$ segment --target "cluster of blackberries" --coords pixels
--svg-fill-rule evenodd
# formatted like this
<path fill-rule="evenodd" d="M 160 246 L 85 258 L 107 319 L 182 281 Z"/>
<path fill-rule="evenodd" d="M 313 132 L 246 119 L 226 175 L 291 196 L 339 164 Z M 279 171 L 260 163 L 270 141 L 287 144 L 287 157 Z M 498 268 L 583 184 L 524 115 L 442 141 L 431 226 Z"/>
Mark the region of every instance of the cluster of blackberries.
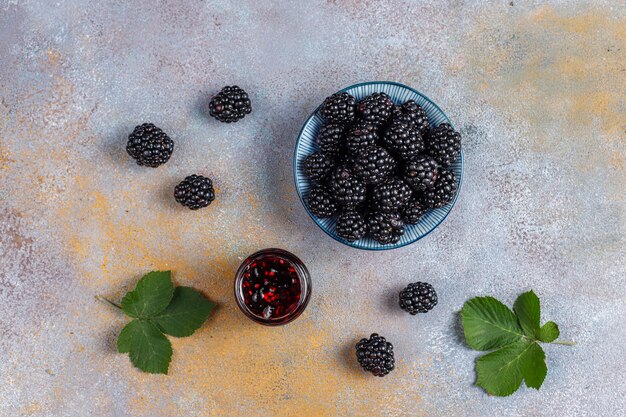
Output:
<path fill-rule="evenodd" d="M 365 370 L 371 372 L 373 375 L 382 377 L 390 373 L 395 368 L 395 362 L 393 350 L 393 345 L 383 337 L 373 332 L 369 339 L 364 338 L 359 341 L 356 346 L 356 356 L 359 363 Z M 427 313 L 437 304 L 438 300 L 434 287 L 430 284 L 423 282 L 416 282 L 410 284 L 399 293 L 399 304 L 402 309 L 413 315 L 420 313 Z"/>
<path fill-rule="evenodd" d="M 316 139 L 319 150 L 309 155 L 302 163 L 303 172 L 313 183 L 307 201 L 308 208 L 316 217 L 323 218 L 337 216 L 336 231 L 338 236 L 350 242 L 369 236 L 382 244 L 393 244 L 400 240 L 406 224 L 416 224 L 428 209 L 443 207 L 451 201 L 457 190 L 457 179 L 449 167 L 461 154 L 461 136 L 447 123 L 432 127 L 424 110 L 413 100 L 397 105 L 386 93 L 375 93 L 359 101 L 345 91 L 326 98 L 319 111 L 327 123 L 321 128 Z"/>
<path fill-rule="evenodd" d="M 135 127 L 134 131 L 129 135 L 126 148 L 127 152 L 139 165 L 155 168 L 167 162 L 170 158 L 174 149 L 174 142 L 165 132 L 151 123 L 145 123 Z M 216 95 L 212 98 L 209 104 L 209 114 L 220 121 L 227 123 L 236 122 L 251 112 L 251 102 L 246 92 L 237 86 L 226 86 Z M 177 202 L 193 210 L 208 206 L 215 198 L 215 193 L 211 179 L 196 174 L 187 177 L 175 187 L 174 196 Z"/>

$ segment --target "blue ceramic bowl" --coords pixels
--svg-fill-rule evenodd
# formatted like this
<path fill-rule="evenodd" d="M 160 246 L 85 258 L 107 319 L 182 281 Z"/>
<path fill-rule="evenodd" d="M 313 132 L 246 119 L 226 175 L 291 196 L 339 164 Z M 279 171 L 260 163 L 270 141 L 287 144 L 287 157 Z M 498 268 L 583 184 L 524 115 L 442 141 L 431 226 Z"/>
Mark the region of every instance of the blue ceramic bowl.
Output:
<path fill-rule="evenodd" d="M 418 224 L 406 226 L 405 232 L 400 241 L 394 244 L 383 245 L 370 238 L 361 239 L 354 242 L 349 242 L 337 236 L 335 228 L 336 218 L 320 219 L 313 215 L 305 203 L 307 199 L 311 183 L 302 171 L 302 163 L 308 155 L 318 150 L 316 139 L 319 130 L 325 122 L 319 113 L 319 106 L 306 121 L 297 139 L 294 160 L 294 171 L 296 188 L 303 205 L 315 223 L 327 234 L 336 240 L 344 244 L 355 248 L 369 250 L 383 250 L 399 248 L 411 244 L 427 235 L 443 222 L 456 202 L 461 186 L 463 167 L 463 150 L 461 156 L 450 168 L 457 177 L 459 184 L 458 190 L 450 203 L 443 207 L 429 210 L 421 219 Z M 432 127 L 437 126 L 442 123 L 451 123 L 441 109 L 427 97 L 419 92 L 407 86 L 393 82 L 367 82 L 354 85 L 341 90 L 347 92 L 356 97 L 357 101 L 375 92 L 383 92 L 389 95 L 395 104 L 401 104 L 409 100 L 414 100 L 425 110 Z"/>

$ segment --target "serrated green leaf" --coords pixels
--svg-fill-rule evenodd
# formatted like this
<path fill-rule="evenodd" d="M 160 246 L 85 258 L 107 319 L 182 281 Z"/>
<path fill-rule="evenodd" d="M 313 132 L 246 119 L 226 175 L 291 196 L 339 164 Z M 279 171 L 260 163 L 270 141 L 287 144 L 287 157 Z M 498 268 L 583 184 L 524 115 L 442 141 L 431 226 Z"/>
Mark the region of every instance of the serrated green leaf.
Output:
<path fill-rule="evenodd" d="M 514 311 L 525 334 L 530 338 L 534 340 L 537 336 L 540 326 L 540 303 L 539 299 L 534 292 L 531 290 L 520 295 L 514 303 Z"/>
<path fill-rule="evenodd" d="M 520 340 L 523 335 L 523 332 L 516 317 L 510 309 L 493 297 L 476 297 L 466 302 L 461 312 L 461 315 L 465 337 L 468 344 L 475 350 L 489 350 L 505 346 Z"/>
<path fill-rule="evenodd" d="M 134 335 L 135 331 L 136 331 L 135 326 L 137 326 L 136 320 L 133 320 L 127 324 L 122 330 L 119 335 L 117 341 L 117 348 L 119 353 L 129 353 L 131 349 Z"/>
<path fill-rule="evenodd" d="M 522 372 L 526 386 L 536 389 L 540 388 L 547 374 L 547 366 L 545 360 L 545 353 L 538 343 L 532 343 L 529 350 L 526 353 L 523 358 L 522 367 Z"/>
<path fill-rule="evenodd" d="M 173 298 L 167 308 L 152 319 L 164 333 L 177 337 L 191 336 L 206 320 L 215 305 L 215 304 L 209 301 L 201 294 L 192 288 L 188 287 L 177 287 L 174 292 Z"/>
<path fill-rule="evenodd" d="M 118 351 L 121 353 L 130 353 L 131 362 L 142 371 L 152 373 L 160 373 L 167 374 L 168 369 L 172 354 L 172 348 L 171 344 L 165 335 L 159 330 L 155 324 L 148 320 L 142 319 L 135 319 L 126 325 L 118 337 Z"/>
<path fill-rule="evenodd" d="M 530 349 L 530 343 L 523 341 L 518 341 L 480 357 L 476 361 L 477 385 L 483 387 L 490 395 L 505 396 L 510 395 L 518 389 L 523 381 L 522 366 L 522 358 L 527 350 Z"/>
<path fill-rule="evenodd" d="M 557 324 L 551 321 L 544 324 L 539 330 L 537 334 L 537 338 L 541 341 L 547 343 L 553 342 L 555 340 L 559 337 L 560 333 L 559 329 Z"/>
<path fill-rule="evenodd" d="M 169 304 L 174 292 L 174 287 L 171 279 L 171 275 L 170 271 L 153 271 L 143 276 L 138 282 L 134 290 L 127 293 L 122 300 L 121 305 L 124 312 L 131 317 L 136 318 L 150 318 L 163 311 Z"/>

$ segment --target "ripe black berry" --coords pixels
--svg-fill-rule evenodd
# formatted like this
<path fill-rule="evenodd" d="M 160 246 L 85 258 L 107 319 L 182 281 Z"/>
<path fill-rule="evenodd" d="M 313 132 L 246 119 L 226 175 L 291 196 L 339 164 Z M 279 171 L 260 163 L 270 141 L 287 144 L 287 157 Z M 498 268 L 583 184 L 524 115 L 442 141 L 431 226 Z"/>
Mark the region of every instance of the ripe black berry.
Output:
<path fill-rule="evenodd" d="M 436 182 L 433 188 L 425 191 L 424 192 L 421 197 L 421 201 L 427 208 L 437 208 L 442 207 L 449 203 L 453 199 L 458 187 L 457 180 L 453 172 L 448 170 L 442 169 Z"/>
<path fill-rule="evenodd" d="M 345 124 L 352 122 L 355 117 L 355 107 L 356 99 L 351 95 L 345 92 L 339 92 L 341 93 L 336 93 L 326 98 L 321 107 L 320 113 L 327 121 L 336 123 Z"/>
<path fill-rule="evenodd" d="M 318 151 L 307 156 L 303 163 L 303 171 L 305 175 L 309 177 L 312 182 L 323 182 L 329 175 L 335 166 L 335 161 L 332 155 Z"/>
<path fill-rule="evenodd" d="M 196 210 L 208 206 L 215 199 L 215 195 L 211 180 L 209 178 L 199 175 L 195 175 L 188 176 L 180 183 L 175 187 L 174 194 L 176 201 L 185 206 L 193 210 Z"/>
<path fill-rule="evenodd" d="M 417 104 L 414 100 L 406 101 L 402 106 L 396 106 L 396 110 L 394 112 L 394 121 L 405 123 L 417 129 L 421 135 L 425 135 L 429 131 L 430 125 L 426 113 L 422 107 Z"/>
<path fill-rule="evenodd" d="M 364 338 L 359 341 L 356 346 L 356 356 L 359 363 L 365 370 L 370 372 L 376 376 L 383 377 L 391 372 L 395 366 L 393 347 L 391 343 L 387 342 L 385 338 L 373 332 L 369 339 Z"/>
<path fill-rule="evenodd" d="M 338 236 L 350 242 L 353 242 L 364 237 L 367 232 L 367 226 L 364 217 L 358 212 L 350 210 L 346 210 L 338 217 L 336 225 L 336 231 Z"/>
<path fill-rule="evenodd" d="M 398 178 L 393 177 L 377 185 L 373 188 L 372 197 L 376 204 L 376 207 L 381 211 L 387 213 L 397 212 L 408 202 L 412 195 L 412 192 L 410 188 L 405 182 Z"/>
<path fill-rule="evenodd" d="M 136 162 L 139 165 L 151 167 L 157 167 L 167 162 L 172 154 L 174 147 L 174 142 L 160 129 L 151 123 L 145 123 L 135 127 L 133 131 L 129 136 L 126 148 L 127 152 Z"/>
<path fill-rule="evenodd" d="M 367 217 L 368 231 L 369 235 L 380 244 L 390 244 L 397 243 L 404 233 L 404 224 L 399 214 L 395 213 L 387 213 L 373 212 Z"/>
<path fill-rule="evenodd" d="M 329 185 L 332 195 L 339 204 L 347 208 L 354 208 L 365 201 L 366 195 L 366 187 L 353 173 L 349 168 L 344 167 L 340 167 L 332 174 Z"/>
<path fill-rule="evenodd" d="M 321 151 L 334 154 L 338 154 L 340 152 L 343 142 L 343 137 L 345 126 L 338 123 L 328 123 L 322 126 L 317 136 L 317 142 Z"/>
<path fill-rule="evenodd" d="M 366 97 L 358 103 L 357 110 L 362 119 L 373 124 L 378 125 L 382 124 L 388 121 L 392 113 L 392 110 L 394 105 L 390 97 L 384 93 L 374 93 L 371 95 Z"/>
<path fill-rule="evenodd" d="M 432 309 L 438 302 L 437 295 L 433 286 L 430 284 L 422 282 L 418 282 L 410 284 L 399 293 L 399 304 L 402 309 L 408 312 L 412 315 L 416 315 L 418 313 L 426 313 Z"/>
<path fill-rule="evenodd" d="M 378 184 L 387 178 L 396 167 L 396 162 L 384 148 L 375 145 L 371 145 L 362 150 L 356 155 L 353 166 L 354 173 L 362 179 L 367 184 Z"/>
<path fill-rule="evenodd" d="M 424 205 L 419 199 L 413 198 L 401 209 L 401 213 L 402 219 L 405 224 L 417 224 L 423 215 L 427 212 L 428 208 L 424 206 Z"/>
<path fill-rule="evenodd" d="M 244 117 L 251 112 L 251 102 L 246 92 L 238 86 L 226 86 L 215 96 L 211 100 L 209 104 L 209 112 L 211 116 L 222 122 L 229 123 L 236 122 Z"/>
<path fill-rule="evenodd" d="M 442 166 L 446 167 L 455 162 L 459 156 L 461 151 L 461 135 L 453 129 L 451 125 L 446 123 L 444 123 L 431 130 L 430 132 L 426 137 L 426 141 L 428 153 Z"/>
<path fill-rule="evenodd" d="M 408 160 L 411 158 L 416 156 L 424 151 L 425 147 L 424 141 L 417 128 L 412 127 L 408 124 L 400 122 L 394 122 L 388 127 L 383 136 L 383 141 L 389 150 L 403 160 Z"/>
<path fill-rule="evenodd" d="M 414 191 L 424 191 L 434 187 L 439 175 L 439 165 L 435 160 L 427 156 L 420 156 L 422 157 L 417 157 L 407 162 L 404 169 L 404 180 Z"/>
<path fill-rule="evenodd" d="M 378 139 L 377 127 L 371 123 L 357 122 L 353 127 L 348 130 L 345 140 L 345 145 L 348 152 L 355 154 L 369 146 L 374 145 Z"/>
<path fill-rule="evenodd" d="M 310 190 L 307 200 L 307 204 L 311 212 L 318 218 L 325 218 L 333 216 L 338 211 L 338 206 L 335 200 L 327 188 L 322 185 L 318 185 Z"/>

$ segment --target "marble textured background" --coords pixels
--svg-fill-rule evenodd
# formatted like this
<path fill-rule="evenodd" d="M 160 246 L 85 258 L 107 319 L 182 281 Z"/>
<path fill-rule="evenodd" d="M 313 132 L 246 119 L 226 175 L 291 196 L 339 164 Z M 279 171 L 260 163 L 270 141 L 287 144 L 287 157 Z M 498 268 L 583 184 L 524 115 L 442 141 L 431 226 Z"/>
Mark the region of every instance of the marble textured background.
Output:
<path fill-rule="evenodd" d="M 158 1 L 0 0 L 0 416 L 326 415 L 451 416 L 617 416 L 626 409 L 626 282 L 625 159 L 626 7 L 614 1 L 494 2 L 466 1 Z M 368 80 L 394 80 L 413 86 L 437 102 L 464 134 L 466 165 L 461 197 L 447 220 L 431 236 L 409 247 L 381 253 L 361 252 L 336 243 L 319 231 L 300 205 L 293 186 L 291 162 L 296 135 L 307 116 L 325 96 L 347 85 Z M 460 337 L 456 313 L 471 296 L 492 294 L 508 303 L 532 287 L 543 300 L 543 318 L 560 324 L 563 339 L 576 340 L 578 346 L 546 346 L 549 374 L 540 392 L 524 388 L 509 398 L 492 398 L 473 385 L 475 356 Z M 145 271 L 172 268 L 176 283 L 201 288 L 220 308 L 192 338 L 173 340 L 175 353 L 168 377 L 145 375 L 132 368 L 127 356 L 115 353 L 115 338 L 127 319 L 93 298 L 96 293 L 119 299 Z M 275 245 L 302 257 L 314 277 L 314 294 L 305 315 L 283 328 L 264 328 L 249 321 L 236 309 L 231 290 L 234 272 L 243 258 L 255 250 Z M 125 138 L 135 125 L 146 121 L 157 123 L 176 141 L 171 162 L 155 170 L 136 166 L 125 153 Z M 353 343 L 372 332 L 380 332 L 396 345 L 397 371 L 380 380 L 361 372 L 353 357 Z M 207 99 L 225 84 L 244 86 L 253 99 L 254 113 L 236 125 L 222 125 L 206 116 Z M 195 213 L 179 207 L 171 197 L 173 186 L 191 172 L 210 175 L 216 183 L 218 198 L 211 207 Z M 432 313 L 413 318 L 396 308 L 395 295 L 407 282 L 431 281 L 441 297 Z"/>

